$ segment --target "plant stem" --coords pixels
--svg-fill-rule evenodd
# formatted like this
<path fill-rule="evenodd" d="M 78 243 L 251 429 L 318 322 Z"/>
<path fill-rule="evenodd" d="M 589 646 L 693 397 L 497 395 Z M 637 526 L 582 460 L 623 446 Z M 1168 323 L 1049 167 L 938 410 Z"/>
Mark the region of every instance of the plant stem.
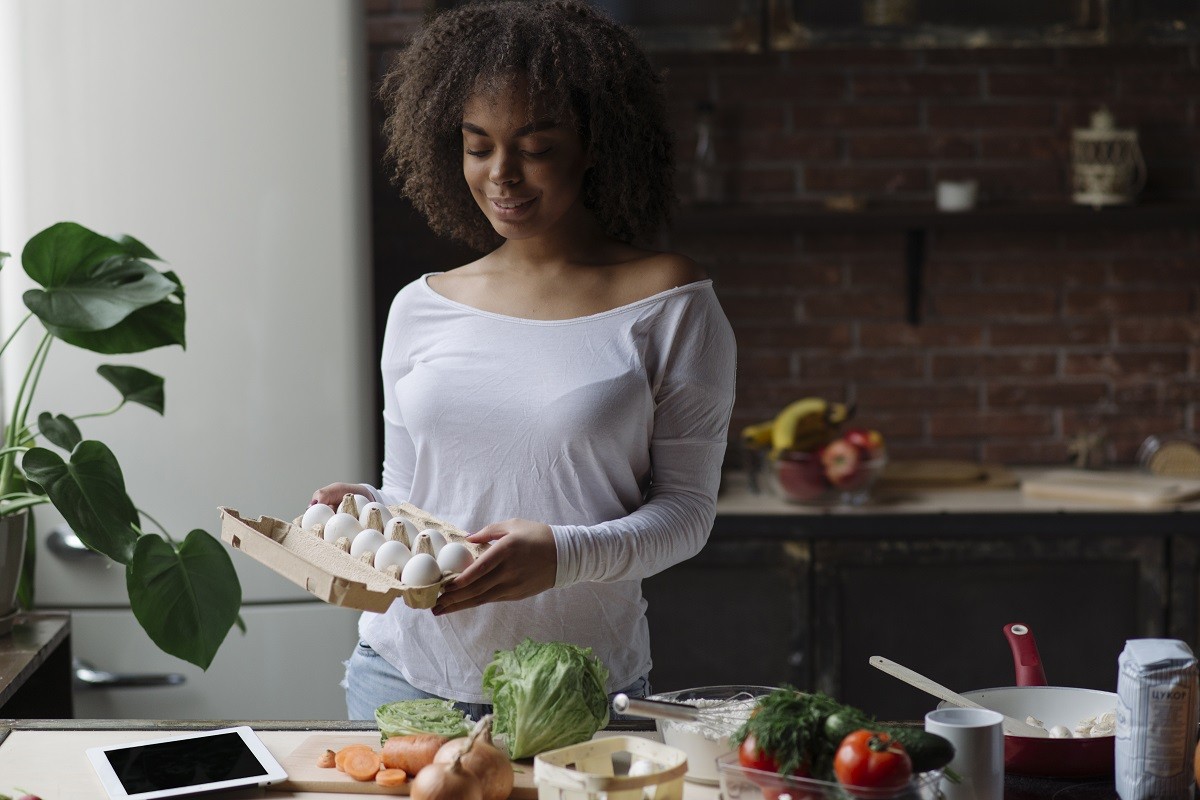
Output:
<path fill-rule="evenodd" d="M 161 531 L 164 537 L 173 544 L 176 544 L 176 542 L 164 526 L 157 520 L 149 514 L 139 508 L 137 511 L 140 515 L 148 520 Z"/>
<path fill-rule="evenodd" d="M 86 414 L 82 414 L 71 418 L 72 422 L 77 422 L 83 419 L 105 417 L 114 414 L 126 405 L 123 399 L 118 405 L 107 411 L 93 412 Z"/>
<path fill-rule="evenodd" d="M 0 347 L 0 357 L 3 353 L 15 338 L 21 329 L 33 316 L 32 312 L 28 313 L 14 329 L 10 335 Z"/>
<path fill-rule="evenodd" d="M 45 357 L 52 335 L 47 331 L 39 344 L 18 389 L 13 405 L 13 412 L 4 436 L 4 446 L 11 447 L 19 445 L 21 440 L 17 438 L 26 426 L 25 419 L 40 372 L 40 365 L 44 363 Z M 11 491 L 15 467 L 15 453 L 0 456 L 0 498 Z"/>

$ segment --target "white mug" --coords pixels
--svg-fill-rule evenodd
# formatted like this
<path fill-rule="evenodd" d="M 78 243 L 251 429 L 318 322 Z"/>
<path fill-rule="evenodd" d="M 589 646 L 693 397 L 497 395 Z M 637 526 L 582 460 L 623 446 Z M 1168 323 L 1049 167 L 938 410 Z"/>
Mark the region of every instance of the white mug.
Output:
<path fill-rule="evenodd" d="M 936 207 L 942 211 L 962 211 L 969 210 L 975 207 L 978 187 L 977 181 L 973 180 L 954 181 L 944 180 L 938 182 L 936 186 Z"/>
<path fill-rule="evenodd" d="M 925 730 L 943 737 L 950 741 L 956 752 L 948 767 L 961 778 L 959 783 L 953 783 L 945 776 L 940 783 L 945 800 L 1004 800 L 1004 767 L 1002 715 L 992 710 L 954 707 L 937 709 L 925 715 Z"/>

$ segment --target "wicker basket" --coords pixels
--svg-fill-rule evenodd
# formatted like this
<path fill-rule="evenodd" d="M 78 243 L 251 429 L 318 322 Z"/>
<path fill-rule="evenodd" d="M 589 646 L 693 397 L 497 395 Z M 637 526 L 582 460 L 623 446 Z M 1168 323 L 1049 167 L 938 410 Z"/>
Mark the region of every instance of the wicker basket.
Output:
<path fill-rule="evenodd" d="M 540 800 L 681 800 L 687 763 L 686 754 L 680 750 L 643 737 L 629 736 L 611 736 L 538 754 L 534 760 L 534 778 Z M 642 758 L 654 764 L 652 771 L 634 775 L 618 775 L 617 763 L 635 764 Z"/>

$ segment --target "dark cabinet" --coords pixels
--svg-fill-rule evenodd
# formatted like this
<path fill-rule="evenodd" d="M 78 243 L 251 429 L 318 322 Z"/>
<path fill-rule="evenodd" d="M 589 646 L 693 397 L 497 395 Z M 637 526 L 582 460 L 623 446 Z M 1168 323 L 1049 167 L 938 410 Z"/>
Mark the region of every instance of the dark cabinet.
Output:
<path fill-rule="evenodd" d="M 810 639 L 808 597 L 805 588 L 811 581 L 810 545 L 801 541 L 722 538 L 712 539 L 700 555 L 642 582 L 650 628 L 653 663 L 651 681 L 656 692 L 723 684 L 778 685 L 807 683 L 807 644 Z"/>
<path fill-rule="evenodd" d="M 918 719 L 932 706 L 932 698 L 869 666 L 869 657 L 880 654 L 959 691 L 1014 684 L 1013 660 L 1001 628 L 1008 622 L 1024 622 L 1034 631 L 1050 684 L 1116 690 L 1117 656 L 1128 638 L 1169 636 L 1200 644 L 1200 530 L 1195 513 L 1133 514 L 918 514 L 721 516 L 702 554 L 644 582 L 654 658 L 653 685 L 660 691 L 716 683 L 786 684 L 827 693 L 885 719 Z"/>

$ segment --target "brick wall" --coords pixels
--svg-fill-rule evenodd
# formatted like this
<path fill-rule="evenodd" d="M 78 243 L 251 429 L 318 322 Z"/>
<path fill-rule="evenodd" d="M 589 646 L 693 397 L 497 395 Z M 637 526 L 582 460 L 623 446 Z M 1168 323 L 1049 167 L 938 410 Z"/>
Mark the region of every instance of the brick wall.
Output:
<path fill-rule="evenodd" d="M 1200 429 L 1200 50 L 1195 45 L 911 50 L 834 48 L 773 54 L 656 53 L 653 60 L 667 70 L 669 101 L 680 144 L 678 228 L 664 242 L 702 261 L 712 274 L 739 341 L 739 390 L 734 427 L 765 418 L 791 399 L 811 394 L 856 401 L 860 420 L 885 432 L 894 455 L 978 458 L 1014 463 L 1062 463 L 1073 436 L 1102 429 L 1110 440 L 1110 458 L 1128 463 L 1147 434 Z M 1196 210 L 1196 218 L 1111 226 L 1104 211 L 1091 225 L 979 226 L 969 230 L 933 230 L 928 235 L 918 322 L 908 318 L 904 230 L 811 223 L 803 228 L 726 224 L 715 234 L 688 222 L 697 212 L 689 201 L 696 103 L 703 98 L 717 105 L 717 145 L 727 198 L 740 219 L 753 219 L 746 206 L 764 209 L 849 195 L 873 208 L 930 209 L 937 180 L 970 177 L 980 181 L 982 208 L 1013 209 L 1068 203 L 1070 131 L 1103 102 L 1115 113 L 1119 125 L 1138 128 L 1149 174 L 1142 204 Z M 408 212 L 377 174 L 375 232 L 378 268 L 394 277 L 454 266 L 464 253 L 422 239 Z M 368 0 L 368 25 L 373 79 L 422 18 L 417 0 Z M 422 263 L 396 264 L 415 249 Z"/>

